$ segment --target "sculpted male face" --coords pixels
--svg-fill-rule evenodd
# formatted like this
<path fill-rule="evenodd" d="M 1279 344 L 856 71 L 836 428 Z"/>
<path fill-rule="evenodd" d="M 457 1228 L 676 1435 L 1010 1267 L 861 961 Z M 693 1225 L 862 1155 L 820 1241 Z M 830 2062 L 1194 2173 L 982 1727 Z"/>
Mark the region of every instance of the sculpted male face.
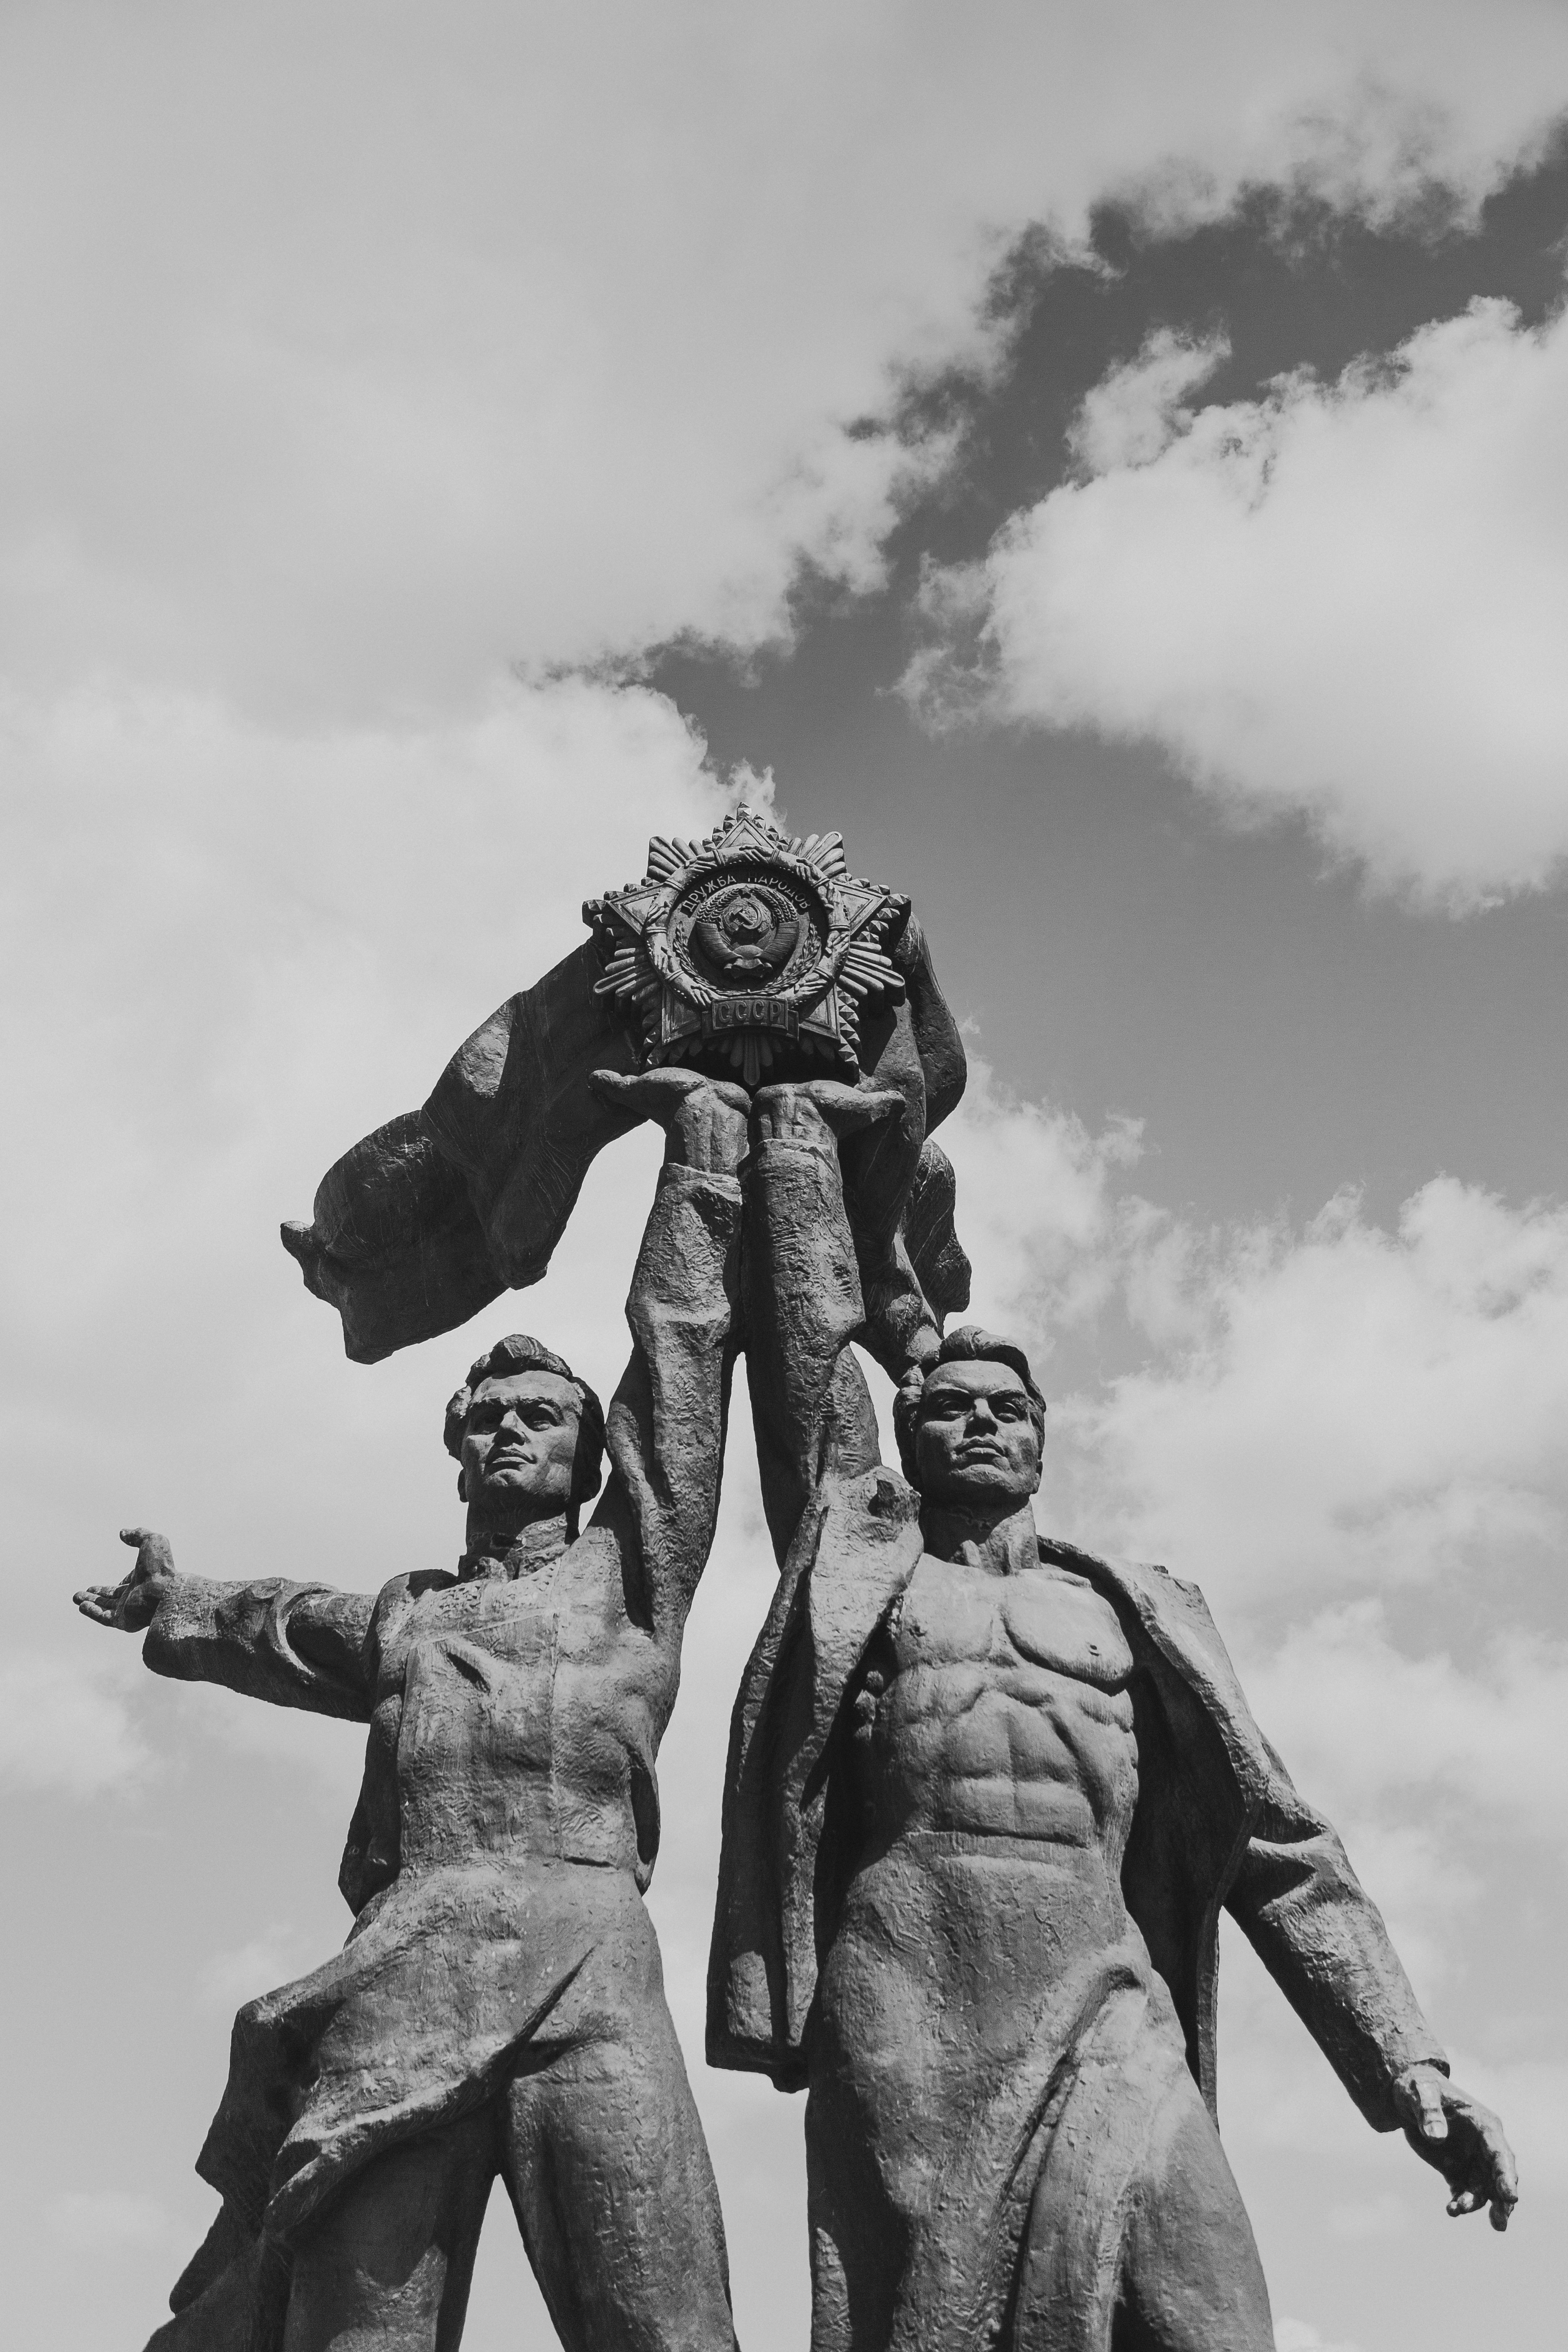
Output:
<path fill-rule="evenodd" d="M 1037 1490 L 1041 1473 L 1041 1441 L 1024 1381 L 1009 1365 L 979 1360 L 944 1363 L 925 1381 L 914 1426 L 915 1483 L 922 1496 L 937 1503 L 989 1507 L 1001 1503 L 1021 1506 Z"/>
<path fill-rule="evenodd" d="M 580 1394 L 571 1381 L 540 1368 L 485 1380 L 474 1392 L 465 1422 L 460 1460 L 462 1495 L 472 1510 L 540 1518 L 566 1511 L 571 1496 L 581 1409 Z"/>

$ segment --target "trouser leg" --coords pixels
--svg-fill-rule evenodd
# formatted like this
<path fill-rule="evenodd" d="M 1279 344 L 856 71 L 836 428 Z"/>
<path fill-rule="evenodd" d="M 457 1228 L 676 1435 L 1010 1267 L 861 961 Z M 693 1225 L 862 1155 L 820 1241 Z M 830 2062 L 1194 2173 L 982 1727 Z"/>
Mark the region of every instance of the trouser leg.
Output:
<path fill-rule="evenodd" d="M 815 2069 L 807 2098 L 805 2133 L 812 2298 L 811 2352 L 880 2352 L 889 2341 L 908 2243 L 908 2229 L 889 2203 L 869 2140 L 863 2107 L 825 2068 Z"/>
<path fill-rule="evenodd" d="M 656 1995 L 618 2031 L 577 2043 L 510 2084 L 503 2107 L 503 2172 L 536 2276 L 565 2352 L 730 2352 L 734 2343 L 727 2261 L 717 2190 L 684 2063 L 659 1984 Z"/>
<path fill-rule="evenodd" d="M 453 2352 L 459 2340 L 479 2232 L 497 2164 L 496 2124 L 488 2108 L 375 2158 L 298 2239 L 283 2352 Z"/>
<path fill-rule="evenodd" d="M 1274 2337 L 1268 2293 L 1253 2231 L 1213 2121 L 1190 2077 L 1183 2077 L 1161 2108 L 1131 2204 L 1123 2242 L 1121 2301 L 1112 2337 L 1113 2352 L 1273 2352 Z"/>

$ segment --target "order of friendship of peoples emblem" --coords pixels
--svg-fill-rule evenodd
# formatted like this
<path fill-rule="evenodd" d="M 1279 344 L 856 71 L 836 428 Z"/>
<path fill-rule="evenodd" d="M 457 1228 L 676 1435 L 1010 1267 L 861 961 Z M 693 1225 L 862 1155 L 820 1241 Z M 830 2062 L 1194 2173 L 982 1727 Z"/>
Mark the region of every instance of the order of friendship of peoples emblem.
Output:
<path fill-rule="evenodd" d="M 656 1065 L 681 1058 L 721 1060 L 753 1087 L 765 1069 L 825 1055 L 848 1077 L 859 1074 L 860 1012 L 901 1001 L 905 981 L 889 958 L 910 916 L 909 898 L 847 874 L 840 834 L 791 837 L 743 806 L 699 844 L 654 836 L 643 880 L 584 904 L 605 970 L 595 987 L 640 1022 L 645 1061 Z"/>

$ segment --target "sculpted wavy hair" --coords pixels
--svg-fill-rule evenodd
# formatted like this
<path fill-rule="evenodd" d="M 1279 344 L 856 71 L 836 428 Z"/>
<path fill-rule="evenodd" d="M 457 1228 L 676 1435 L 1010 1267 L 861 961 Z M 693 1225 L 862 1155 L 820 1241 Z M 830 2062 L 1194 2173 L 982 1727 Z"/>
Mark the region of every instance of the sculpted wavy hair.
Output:
<path fill-rule="evenodd" d="M 1016 1345 L 973 1325 L 962 1325 L 944 1336 L 937 1358 L 926 1367 L 914 1367 L 907 1372 L 895 1395 L 893 1406 L 894 1431 L 904 1476 L 915 1483 L 915 1439 L 927 1378 L 943 1366 L 953 1362 L 994 1361 L 1005 1364 L 1019 1375 L 1027 1394 L 1031 1416 L 1042 1443 L 1047 1408 L 1043 1394 L 1035 1381 L 1026 1352 Z"/>
<path fill-rule="evenodd" d="M 465 1384 L 453 1393 L 445 1410 L 444 1440 L 447 1451 L 460 1462 L 464 1432 L 474 1392 L 486 1380 L 504 1378 L 528 1370 L 542 1370 L 567 1381 L 576 1391 L 580 1402 L 578 1433 L 568 1514 L 569 1529 L 575 1535 L 582 1505 L 595 1496 L 601 1484 L 605 1423 L 600 1400 L 589 1384 L 574 1373 L 563 1359 L 527 1334 L 512 1334 L 500 1339 L 470 1365 Z"/>

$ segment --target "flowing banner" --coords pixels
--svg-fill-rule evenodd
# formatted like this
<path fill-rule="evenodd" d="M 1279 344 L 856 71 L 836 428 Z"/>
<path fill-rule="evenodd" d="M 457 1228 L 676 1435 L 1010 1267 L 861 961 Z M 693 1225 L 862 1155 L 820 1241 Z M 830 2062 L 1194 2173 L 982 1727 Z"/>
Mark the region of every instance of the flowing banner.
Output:
<path fill-rule="evenodd" d="M 507 1288 L 525 1288 L 543 1277 L 595 1156 L 633 1123 L 590 1089 L 589 1075 L 685 1060 L 718 1068 L 752 1088 L 774 1079 L 829 1076 L 902 1095 L 904 1114 L 844 1143 L 844 1172 L 867 1311 L 865 1343 L 897 1376 L 914 1334 L 968 1303 L 970 1266 L 953 1229 L 953 1171 L 931 1133 L 959 1102 L 966 1077 L 963 1044 L 907 898 L 847 874 L 839 835 L 790 838 L 757 814 L 741 808 L 699 845 L 654 838 L 644 879 L 584 905 L 591 939 L 487 1019 L 454 1055 L 424 1105 L 377 1128 L 331 1166 L 316 1192 L 311 1223 L 285 1223 L 281 1235 L 311 1292 L 339 1310 L 349 1358 L 368 1363 L 463 1324 Z"/>

